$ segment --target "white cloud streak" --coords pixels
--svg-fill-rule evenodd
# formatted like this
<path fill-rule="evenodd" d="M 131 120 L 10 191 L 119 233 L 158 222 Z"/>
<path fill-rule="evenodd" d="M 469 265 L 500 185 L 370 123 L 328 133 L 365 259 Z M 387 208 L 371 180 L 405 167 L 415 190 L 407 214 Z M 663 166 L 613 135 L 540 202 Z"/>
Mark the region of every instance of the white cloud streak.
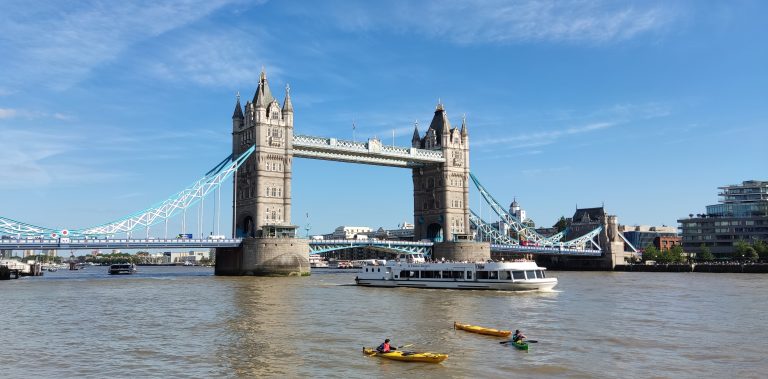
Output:
<path fill-rule="evenodd" d="M 205 86 L 223 86 L 231 88 L 235 88 L 243 83 L 257 83 L 262 64 L 268 72 L 270 79 L 280 75 L 281 71 L 277 66 L 269 63 L 265 47 L 259 41 L 266 39 L 265 33 L 252 29 L 249 34 L 241 30 L 226 30 L 203 33 L 187 33 L 181 38 L 169 44 L 164 50 L 162 60 L 155 62 L 143 62 L 153 76 L 161 79 L 178 82 L 191 82 Z"/>
<path fill-rule="evenodd" d="M 403 0 L 392 6 L 389 2 L 382 6 L 372 6 L 367 1 L 364 5 L 352 6 L 346 2 L 325 10 L 342 28 L 352 31 L 386 29 L 407 32 L 415 31 L 436 39 L 445 39 L 460 44 L 487 43 L 520 43 L 536 41 L 606 43 L 631 39 L 642 34 L 663 29 L 677 18 L 677 12 L 667 3 L 618 4 L 602 0 L 530 0 L 513 2 L 501 0 L 449 1 L 427 2 Z M 313 7 L 312 14 L 316 14 L 318 10 Z"/>
<path fill-rule="evenodd" d="M 517 148 L 528 147 L 537 147 L 551 144 L 564 137 L 596 131 L 612 127 L 618 124 L 614 122 L 598 122 L 576 127 L 570 127 L 565 129 L 544 131 L 535 133 L 526 133 L 508 137 L 495 138 L 480 140 L 471 143 L 476 147 L 502 144 Z"/>
<path fill-rule="evenodd" d="M 146 39 L 151 38 L 192 23 L 209 14 L 234 0 L 183 0 L 166 2 L 144 1 L 121 2 L 92 0 L 76 2 L 41 2 L 13 1 L 4 3 L 0 21 L 0 50 L 4 58 L 0 64 L 0 71 L 16 73 L 12 76 L 3 75 L 4 87 L 13 88 L 21 86 L 42 85 L 60 90 L 65 89 L 84 79 L 95 67 L 118 58 L 129 47 Z"/>

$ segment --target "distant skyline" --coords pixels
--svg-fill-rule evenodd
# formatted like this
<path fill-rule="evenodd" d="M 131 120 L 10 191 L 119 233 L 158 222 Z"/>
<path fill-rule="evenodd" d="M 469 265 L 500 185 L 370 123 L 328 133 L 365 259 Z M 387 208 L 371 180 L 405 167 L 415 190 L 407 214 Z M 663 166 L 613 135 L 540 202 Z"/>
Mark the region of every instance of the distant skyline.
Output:
<path fill-rule="evenodd" d="M 148 207 L 191 184 L 231 152 L 231 117 L 238 91 L 245 100 L 252 97 L 263 66 L 274 94 L 282 101 L 286 84 L 290 84 L 297 134 L 352 139 L 363 140 L 377 136 L 386 144 L 409 146 L 415 121 L 423 134 L 440 98 L 454 127 L 466 115 L 471 147 L 471 170 L 498 200 L 508 205 L 514 197 L 538 226 L 550 226 L 579 207 L 604 207 L 623 224 L 669 225 L 718 201 L 718 187 L 748 180 L 768 180 L 768 22 L 768 3 L 761 1 L 495 1 L 291 2 L 231 0 L 154 2 L 58 1 L 25 2 L 9 0 L 0 13 L 0 195 L 0 216 L 46 227 L 74 229 L 109 222 Z M 313 234 L 328 233 L 341 224 L 393 228 L 401 222 L 413 222 L 411 171 L 296 158 L 293 169 L 292 222 Z M 227 233 L 231 223 L 231 184 L 223 189 L 222 226 Z M 470 206 L 494 222 L 477 191 L 471 193 Z M 214 228 L 208 214 L 205 233 Z"/>

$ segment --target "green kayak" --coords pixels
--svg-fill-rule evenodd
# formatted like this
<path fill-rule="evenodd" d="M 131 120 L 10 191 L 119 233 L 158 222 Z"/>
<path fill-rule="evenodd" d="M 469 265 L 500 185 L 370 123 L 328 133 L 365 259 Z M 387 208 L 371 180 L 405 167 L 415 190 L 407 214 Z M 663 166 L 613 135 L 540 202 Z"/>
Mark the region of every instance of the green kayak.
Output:
<path fill-rule="evenodd" d="M 514 347 L 521 350 L 529 350 L 529 344 L 521 341 L 522 342 L 512 342 L 508 344 L 515 346 Z"/>

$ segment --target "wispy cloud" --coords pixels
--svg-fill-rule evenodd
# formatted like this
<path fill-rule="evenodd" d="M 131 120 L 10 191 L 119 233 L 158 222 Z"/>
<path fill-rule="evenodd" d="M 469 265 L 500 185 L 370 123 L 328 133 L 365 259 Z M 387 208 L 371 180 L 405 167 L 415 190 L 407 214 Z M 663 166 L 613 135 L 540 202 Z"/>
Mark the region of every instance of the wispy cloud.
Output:
<path fill-rule="evenodd" d="M 0 119 L 7 119 L 12 118 L 16 116 L 17 112 L 15 109 L 5 108 L 0 108 Z"/>
<path fill-rule="evenodd" d="M 55 122 L 45 126 L 3 125 L 3 136 L 0 140 L 0 188 L 14 189 L 56 185 L 56 186 L 129 180 L 140 175 L 132 171 L 132 164 L 141 161 L 155 162 L 187 159 L 191 150 L 201 150 L 212 141 L 225 138 L 205 130 L 159 131 L 144 133 L 140 130 L 130 130 L 102 125 L 91 127 L 67 124 L 67 133 L 61 133 L 61 125 Z M 186 141 L 180 147 L 177 141 Z"/>
<path fill-rule="evenodd" d="M 281 69 L 272 63 L 266 48 L 260 41 L 269 37 L 262 30 L 229 30 L 200 33 L 185 33 L 172 41 L 164 41 L 165 47 L 160 61 L 152 62 L 143 62 L 154 76 L 166 80 L 182 82 L 191 82 L 206 86 L 223 86 L 234 88 L 245 83 L 257 83 L 261 67 L 265 66 L 271 78 L 281 75 Z"/>
<path fill-rule="evenodd" d="M 532 147 L 537 147 L 551 144 L 564 137 L 573 135 L 586 133 L 608 128 L 618 125 L 614 122 L 598 122 L 576 127 L 570 127 L 559 130 L 552 130 L 533 133 L 525 133 L 507 137 L 502 137 L 488 138 L 473 142 L 474 147 L 503 144 L 513 148 Z"/>
<path fill-rule="evenodd" d="M 679 15 L 672 6 L 664 2 L 652 3 L 619 4 L 602 0 L 529 0 L 512 2 L 501 0 L 451 1 L 428 2 L 405 0 L 373 7 L 370 3 L 354 6 L 345 2 L 325 9 L 328 14 L 336 20 L 337 24 L 348 30 L 371 30 L 384 28 L 399 31 L 417 31 L 436 39 L 446 39 L 458 44 L 485 43 L 513 43 L 543 41 L 603 43 L 631 39 L 644 33 L 661 30 L 671 24 Z M 315 6 L 311 8 L 314 15 L 318 11 Z"/>
<path fill-rule="evenodd" d="M 0 43 L 4 57 L 0 64 L 0 71 L 17 73 L 13 76 L 3 75 L 2 83 L 5 88 L 15 88 L 19 86 L 42 85 L 57 89 L 65 89 L 82 80 L 97 66 L 116 59 L 130 46 L 148 38 L 154 37 L 196 21 L 234 0 L 193 0 L 158 2 L 148 0 L 123 2 L 92 0 L 77 2 L 39 2 L 17 1 L 5 2 L 0 20 L 0 35 L 7 37 Z"/>
<path fill-rule="evenodd" d="M 58 112 L 52 113 L 34 110 L 30 110 L 9 108 L 0 108 L 0 119 L 8 119 L 19 118 L 28 119 L 51 118 L 58 120 L 64 121 L 73 119 L 73 115 Z"/>

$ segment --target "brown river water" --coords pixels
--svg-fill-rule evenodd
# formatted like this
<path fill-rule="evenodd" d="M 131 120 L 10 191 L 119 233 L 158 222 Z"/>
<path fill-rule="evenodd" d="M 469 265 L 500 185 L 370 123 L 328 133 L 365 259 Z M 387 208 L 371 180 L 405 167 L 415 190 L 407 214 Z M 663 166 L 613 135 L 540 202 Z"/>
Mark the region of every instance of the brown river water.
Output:
<path fill-rule="evenodd" d="M 768 373 L 768 274 L 548 272 L 560 280 L 555 292 L 534 293 L 447 290 L 362 288 L 353 285 L 354 271 L 316 273 L 307 278 L 215 277 L 209 267 L 141 267 L 135 276 L 108 276 L 105 267 L 90 267 L 85 270 L 48 273 L 41 277 L 0 282 L 0 378 L 184 378 L 327 377 L 350 378 L 492 378 L 503 377 L 542 378 L 701 378 L 705 377 L 764 378 Z M 398 362 L 363 355 L 360 348 L 378 344 L 389 337 L 395 345 L 414 344 L 408 349 L 448 353 L 450 358 L 440 364 Z M 538 340 L 527 353 L 498 343 L 504 339 L 452 330 L 453 321 L 506 329 L 521 328 L 530 339 Z"/>

